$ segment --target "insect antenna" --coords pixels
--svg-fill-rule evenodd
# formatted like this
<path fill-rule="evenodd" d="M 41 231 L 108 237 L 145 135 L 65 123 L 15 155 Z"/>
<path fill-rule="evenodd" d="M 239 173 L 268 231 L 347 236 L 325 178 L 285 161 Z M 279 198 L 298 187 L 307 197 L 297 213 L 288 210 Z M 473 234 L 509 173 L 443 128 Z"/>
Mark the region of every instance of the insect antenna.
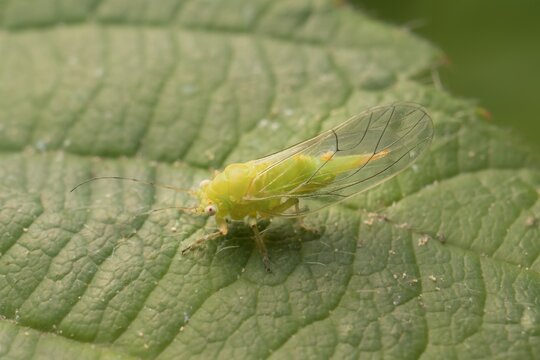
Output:
<path fill-rule="evenodd" d="M 69 191 L 72 192 L 76 190 L 80 187 L 91 182 L 99 180 L 107 180 L 105 179 L 117 180 L 130 181 L 144 184 L 156 187 L 163 188 L 171 190 L 178 192 L 187 192 L 191 194 L 194 191 L 190 189 L 183 189 L 168 185 L 155 182 L 138 179 L 134 178 L 117 176 L 102 176 L 100 177 L 94 177 L 86 180 L 78 184 Z"/>
<path fill-rule="evenodd" d="M 157 212 L 168 210 L 176 210 L 188 213 L 192 213 L 196 214 L 197 212 L 198 207 L 186 207 L 170 206 L 172 207 L 167 207 L 152 209 L 142 213 L 138 214 L 138 216 L 150 215 Z"/>

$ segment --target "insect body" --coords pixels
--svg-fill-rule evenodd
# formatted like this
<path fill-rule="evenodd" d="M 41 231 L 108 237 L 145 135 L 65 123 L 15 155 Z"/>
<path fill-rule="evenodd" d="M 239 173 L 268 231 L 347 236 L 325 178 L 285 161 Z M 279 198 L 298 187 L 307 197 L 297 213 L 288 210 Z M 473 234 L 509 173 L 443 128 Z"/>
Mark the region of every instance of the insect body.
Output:
<path fill-rule="evenodd" d="M 433 135 L 433 125 L 429 116 L 419 105 L 400 103 L 389 106 L 374 108 L 353 117 L 339 125 L 310 139 L 263 158 L 242 163 L 229 164 L 222 172 L 217 172 L 212 179 L 202 181 L 197 189 L 189 192 L 199 200 L 199 205 L 193 208 L 181 209 L 193 213 L 214 216 L 219 230 L 199 239 L 184 249 L 183 254 L 207 241 L 227 234 L 229 221 L 245 221 L 251 226 L 258 249 L 262 256 L 265 267 L 269 271 L 269 261 L 265 245 L 257 226 L 257 220 L 278 216 L 299 217 L 340 201 L 379 184 L 394 176 L 411 164 L 428 147 Z"/>
<path fill-rule="evenodd" d="M 389 152 L 385 150 L 373 155 L 354 155 L 332 158 L 332 154 L 325 153 L 318 157 L 303 155 L 294 155 L 281 163 L 266 171 L 272 163 L 268 161 L 259 162 L 254 161 L 229 165 L 212 179 L 203 181 L 197 193 L 202 205 L 208 204 L 204 211 L 210 215 L 215 215 L 218 223 L 228 218 L 234 220 L 241 220 L 247 217 L 262 218 L 269 217 L 279 214 L 299 203 L 298 197 L 315 192 L 331 184 L 338 175 L 357 169 L 369 161 L 386 156 Z M 287 199 L 283 201 L 279 194 L 287 194 Z"/>

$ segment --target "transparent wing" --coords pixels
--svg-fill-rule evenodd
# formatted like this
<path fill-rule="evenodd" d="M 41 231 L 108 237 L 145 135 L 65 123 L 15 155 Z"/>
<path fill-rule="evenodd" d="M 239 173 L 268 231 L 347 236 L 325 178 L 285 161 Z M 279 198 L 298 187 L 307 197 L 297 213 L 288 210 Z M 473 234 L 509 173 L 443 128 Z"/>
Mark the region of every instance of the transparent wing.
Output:
<path fill-rule="evenodd" d="M 265 177 L 263 182 L 269 191 L 263 187 L 252 200 L 258 200 L 270 198 L 280 198 L 284 201 L 291 198 L 299 199 L 300 211 L 280 209 L 270 215 L 294 217 L 315 211 L 373 187 L 396 175 L 410 165 L 429 145 L 433 136 L 433 126 L 431 118 L 418 104 L 398 103 L 393 105 L 373 108 L 352 117 L 343 123 L 319 135 L 276 153 L 254 161 L 263 168 L 254 180 Z M 313 186 L 317 179 L 341 157 L 365 159 L 359 165 L 345 171 L 336 172 L 334 178 L 323 186 Z M 297 166 L 296 161 L 289 161 L 296 156 L 306 156 L 319 159 L 320 164 L 308 174 L 301 174 L 291 177 L 293 167 Z M 314 191 L 304 191 L 311 188 Z M 281 187 L 275 184 L 284 184 Z"/>

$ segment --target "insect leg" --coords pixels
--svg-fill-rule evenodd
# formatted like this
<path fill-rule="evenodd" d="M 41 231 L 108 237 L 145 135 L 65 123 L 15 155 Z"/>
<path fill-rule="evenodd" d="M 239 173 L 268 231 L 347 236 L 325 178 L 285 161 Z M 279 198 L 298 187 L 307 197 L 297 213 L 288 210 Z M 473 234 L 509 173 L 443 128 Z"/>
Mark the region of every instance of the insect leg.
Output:
<path fill-rule="evenodd" d="M 184 255 L 190 251 L 200 246 L 207 241 L 216 239 L 220 237 L 225 236 L 228 232 L 228 228 L 226 220 L 220 220 L 216 219 L 219 229 L 215 232 L 206 235 L 196 240 L 181 251 L 182 255 Z"/>
<path fill-rule="evenodd" d="M 318 229 L 311 227 L 305 224 L 303 220 L 304 220 L 304 216 L 298 216 L 297 219 L 298 226 L 302 229 L 309 232 L 314 233 L 318 233 Z M 300 215 L 300 211 L 299 202 L 296 202 L 295 204 L 295 208 L 296 214 Z"/>
<path fill-rule="evenodd" d="M 209 240 L 213 240 L 222 236 L 224 236 L 223 235 L 219 229 L 218 231 L 208 234 L 196 240 L 181 250 L 182 255 L 184 255 L 189 252 L 199 247 L 204 243 Z"/>
<path fill-rule="evenodd" d="M 262 258 L 263 264 L 265 268 L 266 272 L 271 273 L 270 265 L 270 261 L 268 255 L 267 249 L 261 234 L 258 229 L 257 222 L 255 218 L 250 218 L 248 222 L 254 234 L 256 245 L 259 252 Z"/>

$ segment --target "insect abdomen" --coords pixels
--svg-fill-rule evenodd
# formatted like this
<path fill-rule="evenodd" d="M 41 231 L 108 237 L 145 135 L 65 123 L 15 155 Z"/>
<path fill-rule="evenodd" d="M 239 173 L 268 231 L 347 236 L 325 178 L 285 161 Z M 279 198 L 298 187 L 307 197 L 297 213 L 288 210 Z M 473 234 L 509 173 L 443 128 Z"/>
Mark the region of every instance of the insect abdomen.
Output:
<path fill-rule="evenodd" d="M 385 156 L 389 151 L 382 151 L 375 154 L 368 154 L 341 156 L 331 156 L 324 154 L 320 157 L 307 156 L 305 155 L 294 156 L 271 168 L 265 171 L 263 175 L 257 177 L 250 196 L 257 198 L 261 198 L 275 196 L 299 195 L 312 193 L 329 185 L 334 181 L 336 177 L 342 174 L 356 170 L 360 168 L 369 161 L 375 160 Z M 268 165 L 264 164 L 258 165 L 263 169 Z"/>
<path fill-rule="evenodd" d="M 324 165 L 319 172 L 323 178 L 328 175 L 334 175 L 334 177 L 339 175 L 350 171 L 354 171 L 360 168 L 370 161 L 377 160 L 387 155 L 388 151 L 384 150 L 374 154 L 370 154 L 352 155 L 335 157 L 329 158 L 323 155 L 321 158 L 321 165 L 325 164 Z"/>
<path fill-rule="evenodd" d="M 256 198 L 260 198 L 284 195 L 296 193 L 298 184 L 306 181 L 316 171 L 318 163 L 316 159 L 312 157 L 303 155 L 301 156 L 294 156 L 267 170 L 268 164 L 262 163 L 257 165 L 260 170 L 261 174 L 257 176 L 250 190 L 250 195 Z"/>

